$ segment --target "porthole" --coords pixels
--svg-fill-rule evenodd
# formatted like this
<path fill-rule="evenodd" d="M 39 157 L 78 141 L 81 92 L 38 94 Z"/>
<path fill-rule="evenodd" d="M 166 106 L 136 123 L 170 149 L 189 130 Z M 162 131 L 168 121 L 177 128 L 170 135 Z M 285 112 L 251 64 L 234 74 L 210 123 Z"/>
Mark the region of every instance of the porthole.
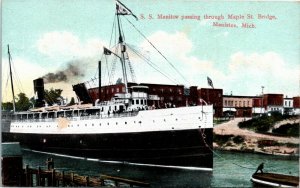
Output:
<path fill-rule="evenodd" d="M 127 122 L 124 123 L 127 124 Z"/>
<path fill-rule="evenodd" d="M 87 126 L 87 124 L 84 125 Z"/>
<path fill-rule="evenodd" d="M 106 124 L 109 125 L 109 123 Z"/>
<path fill-rule="evenodd" d="M 94 124 L 91 125 L 94 126 Z"/>
<path fill-rule="evenodd" d="M 116 125 L 118 125 L 118 122 L 116 122 Z"/>

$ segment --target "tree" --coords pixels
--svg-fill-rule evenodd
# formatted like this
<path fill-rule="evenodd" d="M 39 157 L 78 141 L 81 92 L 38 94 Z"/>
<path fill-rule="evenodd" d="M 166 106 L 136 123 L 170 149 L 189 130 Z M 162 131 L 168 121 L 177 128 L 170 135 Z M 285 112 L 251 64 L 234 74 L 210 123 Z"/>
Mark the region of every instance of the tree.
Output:
<path fill-rule="evenodd" d="M 10 111 L 13 110 L 13 103 L 11 102 L 4 102 L 6 103 L 2 103 L 2 110 L 6 111 Z"/>
<path fill-rule="evenodd" d="M 56 103 L 60 103 L 60 102 L 62 98 L 61 99 L 61 94 L 63 90 L 59 89 L 55 89 L 51 88 L 50 90 L 46 90 L 44 91 L 45 97 L 46 102 L 50 105 L 52 105 Z"/>
<path fill-rule="evenodd" d="M 19 93 L 17 97 L 16 104 L 16 111 L 26 111 L 30 108 L 31 104 L 28 97 L 27 97 L 25 93 Z"/>
<path fill-rule="evenodd" d="M 75 104 L 75 100 L 74 97 L 72 97 L 70 103 L 67 105 L 74 105 Z"/>

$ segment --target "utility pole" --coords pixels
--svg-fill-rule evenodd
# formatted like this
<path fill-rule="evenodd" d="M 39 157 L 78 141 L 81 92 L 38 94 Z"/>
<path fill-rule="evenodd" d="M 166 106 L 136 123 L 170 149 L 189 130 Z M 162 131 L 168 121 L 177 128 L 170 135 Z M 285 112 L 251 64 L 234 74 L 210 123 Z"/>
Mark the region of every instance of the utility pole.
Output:
<path fill-rule="evenodd" d="M 261 102 L 262 100 L 261 104 L 262 102 L 261 107 L 261 113 L 262 115 L 263 103 L 263 96 L 264 98 L 263 94 L 264 96 L 263 89 L 264 91 L 264 86 L 261 86 L 262 90 L 262 98 Z"/>

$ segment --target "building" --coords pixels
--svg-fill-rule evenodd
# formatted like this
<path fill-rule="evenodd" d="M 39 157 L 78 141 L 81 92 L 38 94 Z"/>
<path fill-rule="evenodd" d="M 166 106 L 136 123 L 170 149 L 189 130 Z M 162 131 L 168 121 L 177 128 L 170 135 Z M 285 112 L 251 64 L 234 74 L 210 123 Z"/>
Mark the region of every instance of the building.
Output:
<path fill-rule="evenodd" d="M 284 110 L 283 105 L 283 94 L 264 94 L 263 97 L 263 106 L 267 113 L 268 112 L 275 112 L 275 111 L 279 112 L 283 114 Z"/>
<path fill-rule="evenodd" d="M 185 106 L 193 94 L 194 93 L 190 91 L 188 95 L 185 95 L 185 89 L 183 85 L 169 85 L 159 84 L 139 83 L 141 84 L 133 83 L 128 83 L 128 88 L 129 92 L 131 91 L 131 87 L 139 85 L 140 86 L 146 86 L 147 88 L 148 98 L 149 98 L 148 103 L 149 106 L 153 106 L 153 105 L 158 108 L 163 108 L 167 106 L 165 105 L 172 106 Z M 122 83 L 114 85 L 102 86 L 101 89 L 100 101 L 106 101 L 110 100 L 118 94 L 124 94 L 125 92 L 125 85 Z M 88 92 L 93 101 L 95 101 L 100 98 L 99 97 L 99 87 L 95 88 L 88 89 Z M 194 88 L 192 87 L 189 89 L 191 90 Z"/>
<path fill-rule="evenodd" d="M 157 108 L 162 108 L 174 106 L 200 105 L 205 103 L 213 105 L 214 113 L 215 117 L 231 116 L 242 117 L 248 117 L 276 111 L 281 113 L 296 114 L 300 114 L 300 96 L 291 98 L 284 98 L 282 94 L 265 94 L 261 96 L 245 96 L 223 95 L 223 90 L 219 89 L 203 88 L 197 89 L 197 86 L 191 86 L 190 88 L 186 88 L 182 85 L 151 84 L 149 83 L 128 83 L 128 89 L 130 93 L 133 86 L 143 86 L 143 88 L 147 90 L 148 96 L 148 106 L 153 106 Z M 86 103 L 108 101 L 115 97 L 117 97 L 121 94 L 125 94 L 125 85 L 122 83 L 113 85 L 102 86 L 100 90 L 98 87 L 88 89 L 82 84 L 75 85 L 73 88 L 82 103 Z"/>
<path fill-rule="evenodd" d="M 282 113 L 292 115 L 293 113 L 293 98 L 289 98 L 287 97 L 282 100 L 284 100 L 283 102 L 283 106 L 284 112 Z"/>
<path fill-rule="evenodd" d="M 258 97 L 253 97 L 252 104 L 252 116 L 253 116 L 265 113 L 265 109 L 263 105 L 263 96 L 256 96 Z"/>
<path fill-rule="evenodd" d="M 214 112 L 214 116 L 217 117 L 222 117 L 223 115 L 223 89 L 216 89 L 204 88 L 200 88 L 202 89 L 198 89 L 198 100 L 197 104 L 200 104 L 202 99 L 203 100 L 208 104 L 212 104 L 213 106 Z"/>
<path fill-rule="evenodd" d="M 250 117 L 252 116 L 252 112 L 253 102 L 254 97 L 248 96 L 238 96 L 228 95 L 224 95 L 223 98 L 223 115 L 226 116 L 246 117 Z"/>
<path fill-rule="evenodd" d="M 293 114 L 298 115 L 300 114 L 300 96 L 296 96 L 298 97 L 293 97 Z"/>

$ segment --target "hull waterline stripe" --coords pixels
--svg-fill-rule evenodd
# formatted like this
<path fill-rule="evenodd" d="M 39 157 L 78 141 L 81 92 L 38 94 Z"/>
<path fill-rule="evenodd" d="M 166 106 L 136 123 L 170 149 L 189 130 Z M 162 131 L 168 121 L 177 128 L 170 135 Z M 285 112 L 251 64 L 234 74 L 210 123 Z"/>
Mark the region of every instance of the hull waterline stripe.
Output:
<path fill-rule="evenodd" d="M 74 159 L 78 159 L 90 161 L 105 163 L 116 164 L 124 164 L 138 166 L 143 166 L 156 167 L 169 168 L 182 169 L 191 170 L 208 171 L 213 171 L 213 169 L 211 168 L 192 167 L 181 166 L 177 166 L 159 165 L 151 164 L 135 163 L 118 161 L 100 160 L 101 159 L 90 158 L 80 157 L 69 155 L 60 154 L 56 153 L 46 152 L 35 150 L 27 149 L 23 148 L 22 150 L 34 152 L 36 153 L 49 154 L 56 156 L 70 158 Z"/>
<path fill-rule="evenodd" d="M 251 180 L 256 183 L 257 183 L 270 186 L 281 187 L 293 187 L 295 186 L 291 186 L 282 184 L 274 183 L 266 181 L 260 180 L 253 178 Z"/>

